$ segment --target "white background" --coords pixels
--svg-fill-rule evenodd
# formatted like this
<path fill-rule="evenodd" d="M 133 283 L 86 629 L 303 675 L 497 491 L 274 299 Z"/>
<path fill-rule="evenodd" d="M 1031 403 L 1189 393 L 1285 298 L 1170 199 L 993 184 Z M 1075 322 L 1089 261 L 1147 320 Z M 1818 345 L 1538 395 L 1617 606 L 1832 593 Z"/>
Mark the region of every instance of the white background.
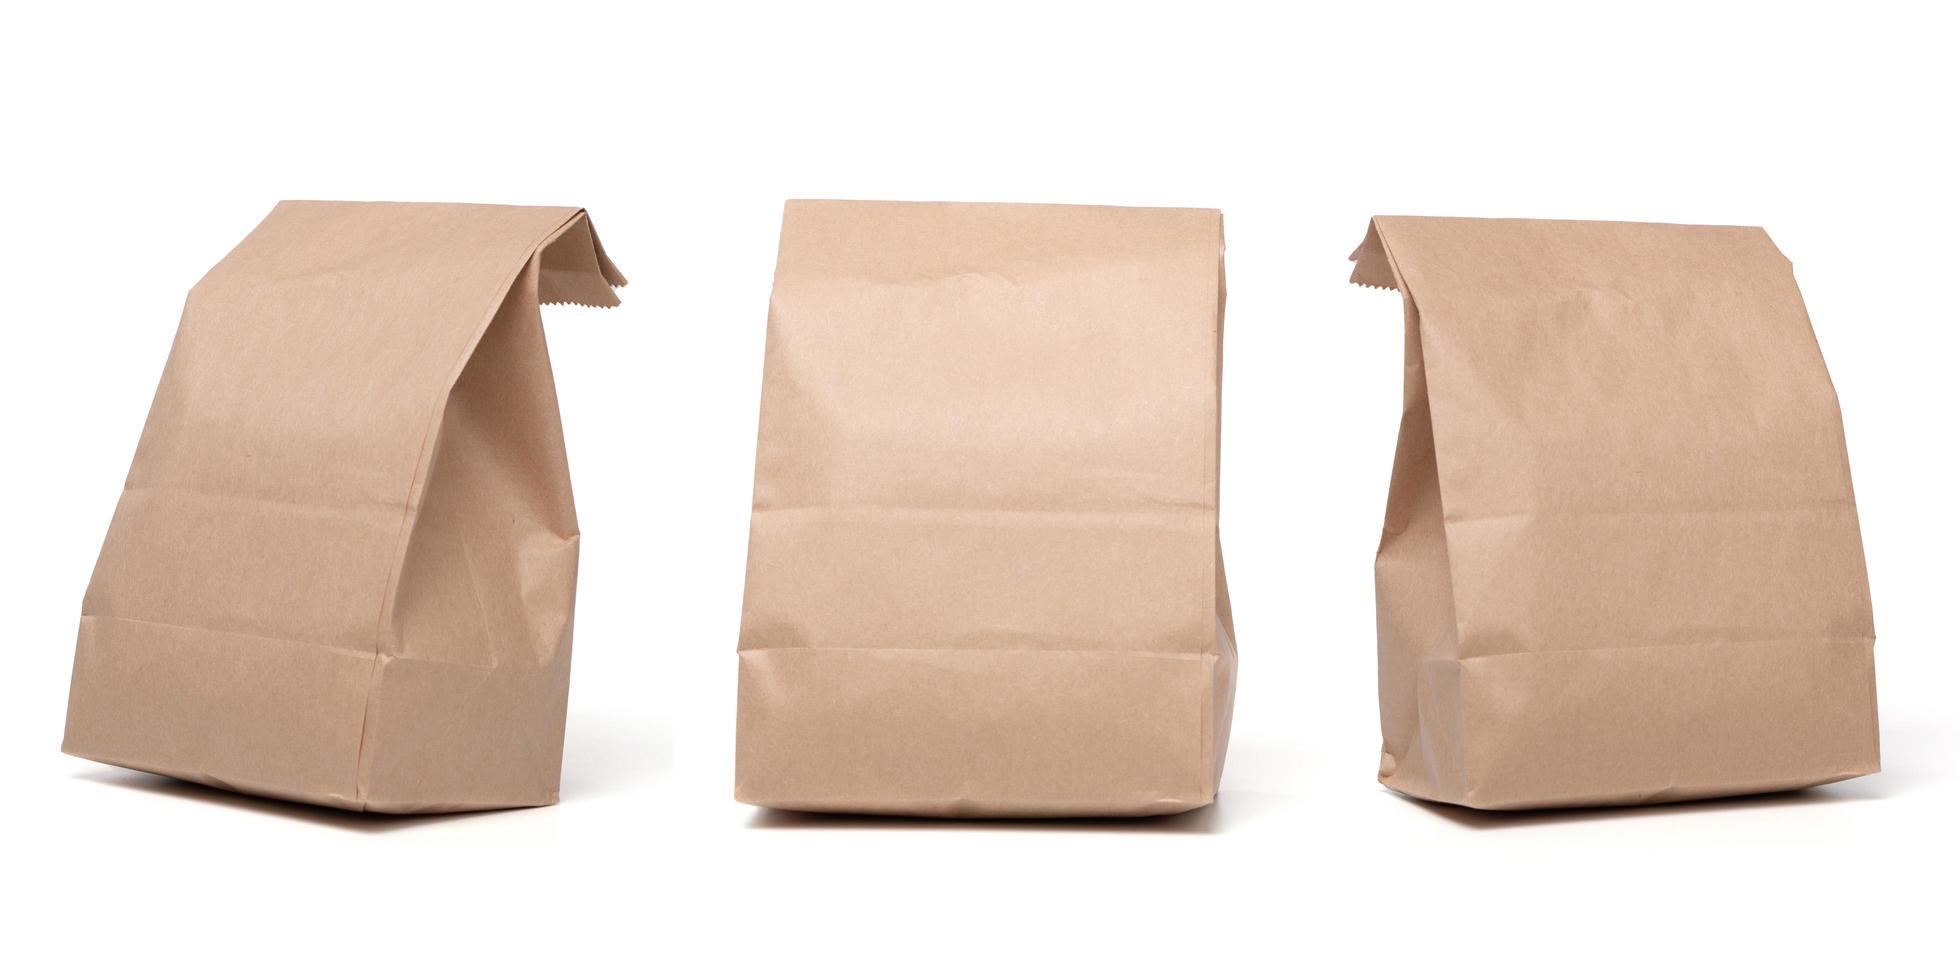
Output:
<path fill-rule="evenodd" d="M 1316 9 L 990 3 L 852 9 L 477 4 L 426 13 L 401 3 L 189 8 L 31 5 L 0 29 L 7 202 L 1 589 L 8 643 L 0 709 L 8 961 L 45 967 L 389 975 L 413 968 L 502 972 L 1035 974 L 1566 973 L 1952 966 L 1957 775 L 1955 308 L 1954 26 L 1926 12 L 1868 4 L 1834 17 L 1774 7 L 1474 12 L 1404 3 Z M 771 816 L 731 802 L 735 656 L 765 314 L 781 202 L 790 196 L 1217 206 L 1229 241 L 1222 524 L 1242 656 L 1238 715 L 1220 804 L 1184 817 L 1142 823 L 950 824 Z M 1876 605 L 1884 774 L 1800 794 L 1659 808 L 1498 817 L 1419 805 L 1378 788 L 1371 565 L 1399 414 L 1401 311 L 1395 297 L 1348 286 L 1346 256 L 1375 212 L 1762 224 L 1792 259 L 1842 401 Z M 58 754 L 78 606 L 189 286 L 283 197 L 584 205 L 632 283 L 620 309 L 546 312 L 586 537 L 562 806 L 501 814 L 386 821 L 229 796 Z"/>

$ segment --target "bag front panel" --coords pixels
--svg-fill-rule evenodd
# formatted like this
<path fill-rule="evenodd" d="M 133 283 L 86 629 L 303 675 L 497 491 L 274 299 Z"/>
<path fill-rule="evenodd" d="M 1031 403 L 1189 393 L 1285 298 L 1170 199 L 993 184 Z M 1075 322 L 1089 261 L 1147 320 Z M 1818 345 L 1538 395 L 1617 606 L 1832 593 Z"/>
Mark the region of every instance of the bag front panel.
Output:
<path fill-rule="evenodd" d="M 896 648 L 1209 649 L 1215 636 L 1216 469 L 1220 234 L 1216 212 L 1151 209 L 794 202 L 788 207 L 770 319 L 742 641 L 744 649 L 793 647 Z"/>

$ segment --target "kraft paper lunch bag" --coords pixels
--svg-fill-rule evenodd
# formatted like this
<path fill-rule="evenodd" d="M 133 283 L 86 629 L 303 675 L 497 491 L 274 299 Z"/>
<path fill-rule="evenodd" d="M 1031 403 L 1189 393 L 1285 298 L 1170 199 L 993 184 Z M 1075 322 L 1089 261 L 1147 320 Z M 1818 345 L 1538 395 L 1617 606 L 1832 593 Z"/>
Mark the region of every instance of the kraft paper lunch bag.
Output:
<path fill-rule="evenodd" d="M 356 810 L 424 812 L 548 804 L 558 799 L 579 536 L 539 303 L 614 305 L 623 278 L 604 254 L 584 212 L 575 208 L 284 202 L 193 288 L 83 605 L 63 749 L 70 754 L 237 791 Z"/>
<path fill-rule="evenodd" d="M 746 802 L 797 810 L 948 816 L 1144 815 L 1190 810 L 1214 800 L 1227 743 L 1237 656 L 1218 541 L 1219 382 L 1223 299 L 1221 215 L 1211 210 L 1013 205 L 795 201 L 786 206 L 769 320 L 746 583 L 740 632 L 736 796 Z"/>
<path fill-rule="evenodd" d="M 1377 564 L 1382 783 L 1416 797 L 1494 809 L 1642 803 L 1796 789 L 1878 771 L 1871 604 L 1838 403 L 1788 262 L 1761 229 L 1598 222 L 1379 217 L 1354 255 L 1353 282 L 1399 290 L 1406 318 L 1405 405 Z"/>

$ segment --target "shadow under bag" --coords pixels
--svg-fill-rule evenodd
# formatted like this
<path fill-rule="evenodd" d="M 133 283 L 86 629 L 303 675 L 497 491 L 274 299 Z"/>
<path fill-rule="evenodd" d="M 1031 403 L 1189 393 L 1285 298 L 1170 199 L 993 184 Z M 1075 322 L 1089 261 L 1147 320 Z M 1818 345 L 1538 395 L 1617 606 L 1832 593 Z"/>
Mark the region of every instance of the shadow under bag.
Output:
<path fill-rule="evenodd" d="M 740 651 L 736 794 L 740 800 L 786 809 L 950 816 L 1136 815 L 1185 811 L 1212 802 L 1226 749 L 1236 661 L 1217 537 L 1219 362 L 1223 305 L 1221 216 L 1214 210 L 800 201 L 787 205 L 770 312 Z"/>
<path fill-rule="evenodd" d="M 1594 222 L 1379 217 L 1354 255 L 1353 282 L 1400 290 L 1406 317 L 1405 406 L 1377 567 L 1382 783 L 1417 797 L 1494 809 L 1642 803 L 1796 789 L 1878 771 L 1871 604 L 1838 404 L 1789 264 L 1761 229 Z"/>
<path fill-rule="evenodd" d="M 612 287 L 624 284 L 578 208 L 283 202 L 193 289 L 83 606 L 63 749 L 70 754 L 234 790 L 357 810 L 444 811 L 553 803 L 558 797 L 578 546 L 577 526 L 539 303 L 617 304 Z"/>

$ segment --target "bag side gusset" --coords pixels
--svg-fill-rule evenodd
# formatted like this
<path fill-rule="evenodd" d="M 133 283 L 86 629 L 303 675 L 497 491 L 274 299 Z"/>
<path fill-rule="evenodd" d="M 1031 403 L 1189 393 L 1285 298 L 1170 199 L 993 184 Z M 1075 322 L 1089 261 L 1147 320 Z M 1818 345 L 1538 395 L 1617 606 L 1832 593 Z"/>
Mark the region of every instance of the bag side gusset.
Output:
<path fill-rule="evenodd" d="M 558 801 L 576 591 L 579 533 L 541 305 L 615 306 L 624 278 L 607 257 L 586 215 L 566 222 L 532 255 L 448 390 L 416 499 L 394 589 L 384 610 L 379 659 L 370 683 L 357 785 L 364 809 L 394 812 L 434 812 L 548 804 Z"/>
<path fill-rule="evenodd" d="M 1383 743 L 1377 776 L 1385 786 L 1426 799 L 1458 801 L 1466 795 L 1463 721 L 1458 684 L 1459 658 L 1449 560 L 1421 340 L 1420 310 L 1413 294 L 1400 275 L 1375 223 L 1371 223 L 1364 241 L 1349 258 L 1356 263 L 1351 282 L 1398 292 L 1405 314 L 1403 405 L 1383 526 L 1374 567 L 1377 603 L 1378 692 Z"/>

